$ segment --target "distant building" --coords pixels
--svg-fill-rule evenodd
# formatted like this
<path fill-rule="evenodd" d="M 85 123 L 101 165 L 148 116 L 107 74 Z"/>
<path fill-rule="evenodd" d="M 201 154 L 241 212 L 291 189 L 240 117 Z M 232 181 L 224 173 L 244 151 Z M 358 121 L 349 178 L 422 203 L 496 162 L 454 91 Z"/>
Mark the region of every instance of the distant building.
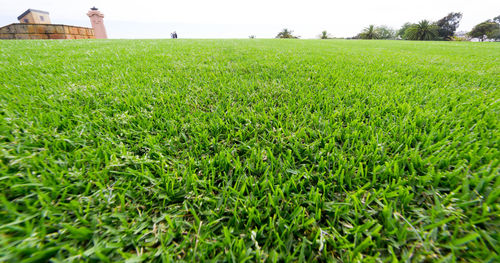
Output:
<path fill-rule="evenodd" d="M 24 13 L 17 17 L 20 23 L 39 24 L 51 24 L 50 18 L 49 16 L 49 12 L 38 10 L 33 9 L 29 9 L 24 12 Z"/>
<path fill-rule="evenodd" d="M 49 16 L 49 12 L 33 9 L 29 9 L 17 17 L 20 23 L 14 23 L 0 28 L 0 39 L 82 39 L 107 38 L 106 31 L 103 22 L 103 15 L 94 7 L 86 14 L 90 17 L 92 28 L 83 27 L 59 24 L 52 24 Z"/>

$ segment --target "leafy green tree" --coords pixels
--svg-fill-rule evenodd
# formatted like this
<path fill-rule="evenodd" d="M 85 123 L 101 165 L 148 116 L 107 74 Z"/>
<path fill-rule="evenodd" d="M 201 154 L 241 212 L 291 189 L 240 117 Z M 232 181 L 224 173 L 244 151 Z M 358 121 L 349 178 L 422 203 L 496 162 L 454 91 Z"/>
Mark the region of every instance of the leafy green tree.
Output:
<path fill-rule="evenodd" d="M 438 31 L 439 27 L 433 23 L 427 20 L 423 20 L 416 24 L 412 24 L 405 32 L 404 38 L 410 40 L 437 40 L 439 36 L 439 35 Z"/>
<path fill-rule="evenodd" d="M 319 36 L 320 39 L 327 39 L 331 38 L 331 36 L 325 29 L 324 32 L 323 30 Z"/>
<path fill-rule="evenodd" d="M 404 23 L 406 24 L 403 24 L 401 28 L 397 31 L 396 36 L 397 37 L 401 37 L 399 38 L 404 39 L 404 36 L 407 29 L 412 26 L 412 23 L 408 22 Z"/>
<path fill-rule="evenodd" d="M 462 17 L 462 13 L 456 12 L 458 13 L 454 13 L 452 12 L 435 23 L 439 27 L 438 32 L 440 38 L 444 40 L 451 40 L 454 35 L 455 32 L 458 27 Z"/>
<path fill-rule="evenodd" d="M 359 35 L 359 38 L 364 39 L 378 39 L 379 37 L 376 31 L 376 29 L 375 25 L 370 25 L 364 29 Z"/>
<path fill-rule="evenodd" d="M 286 29 L 284 29 L 280 32 L 277 34 L 276 38 L 291 38 L 296 39 L 300 37 L 292 35 L 293 31 L 285 28 Z"/>
<path fill-rule="evenodd" d="M 475 26 L 474 27 L 468 34 L 469 37 L 476 38 L 480 39 L 480 41 L 483 41 L 488 38 L 491 39 L 500 39 L 500 24 L 497 23 L 490 20 L 487 21 L 483 22 Z"/>
<path fill-rule="evenodd" d="M 496 30 L 493 30 L 493 32 L 491 32 L 490 36 L 497 41 L 500 40 L 500 15 L 498 16 L 493 18 L 493 19 L 491 20 L 499 25 Z"/>
<path fill-rule="evenodd" d="M 500 15 L 492 19 L 493 21 L 494 22 L 498 24 L 500 24 Z"/>
<path fill-rule="evenodd" d="M 395 32 L 392 28 L 382 25 L 384 26 L 380 26 L 376 27 L 375 31 L 378 37 L 378 39 L 391 39 L 395 38 Z"/>

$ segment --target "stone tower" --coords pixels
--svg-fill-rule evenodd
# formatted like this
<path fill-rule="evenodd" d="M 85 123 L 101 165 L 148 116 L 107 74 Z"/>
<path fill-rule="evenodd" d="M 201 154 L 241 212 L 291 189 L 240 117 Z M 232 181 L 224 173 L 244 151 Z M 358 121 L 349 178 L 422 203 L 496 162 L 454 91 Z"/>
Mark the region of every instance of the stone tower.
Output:
<path fill-rule="evenodd" d="M 90 17 L 92 27 L 94 30 L 95 38 L 98 39 L 107 39 L 107 35 L 105 27 L 103 23 L 103 20 L 104 16 L 96 7 L 92 7 L 90 11 L 86 14 Z"/>

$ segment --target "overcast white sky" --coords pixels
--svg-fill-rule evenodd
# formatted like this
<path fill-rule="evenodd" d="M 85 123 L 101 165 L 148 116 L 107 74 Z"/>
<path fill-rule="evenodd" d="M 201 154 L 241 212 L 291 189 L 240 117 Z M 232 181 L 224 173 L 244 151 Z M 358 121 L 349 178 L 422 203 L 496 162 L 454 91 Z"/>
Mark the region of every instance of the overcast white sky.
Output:
<path fill-rule="evenodd" d="M 17 16 L 29 8 L 38 9 L 50 12 L 52 23 L 76 25 L 90 27 L 90 22 L 86 14 L 90 7 L 95 6 L 105 15 L 104 22 L 110 38 L 168 38 L 175 29 L 181 38 L 246 38 L 250 35 L 255 35 L 259 38 L 272 38 L 283 28 L 291 29 L 303 38 L 315 38 L 322 30 L 326 30 L 336 37 L 346 37 L 355 35 L 369 24 L 387 25 L 396 29 L 406 22 L 417 22 L 423 19 L 438 20 L 450 12 L 463 12 L 463 17 L 459 30 L 468 31 L 476 24 L 496 16 L 500 15 L 500 0 L 346 0 L 342 1 L 328 0 L 170 0 L 5 0 L 0 0 L 0 27 L 17 21 Z"/>

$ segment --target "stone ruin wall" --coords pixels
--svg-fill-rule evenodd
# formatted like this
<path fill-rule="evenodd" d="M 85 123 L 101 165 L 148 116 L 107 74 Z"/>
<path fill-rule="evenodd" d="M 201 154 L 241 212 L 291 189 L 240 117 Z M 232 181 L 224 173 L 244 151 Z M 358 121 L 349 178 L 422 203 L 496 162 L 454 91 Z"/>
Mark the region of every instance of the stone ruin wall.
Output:
<path fill-rule="evenodd" d="M 0 28 L 0 39 L 95 39 L 94 30 L 91 28 L 56 24 L 28 24 L 14 23 L 16 24 L 11 24 L 4 27 Z"/>

